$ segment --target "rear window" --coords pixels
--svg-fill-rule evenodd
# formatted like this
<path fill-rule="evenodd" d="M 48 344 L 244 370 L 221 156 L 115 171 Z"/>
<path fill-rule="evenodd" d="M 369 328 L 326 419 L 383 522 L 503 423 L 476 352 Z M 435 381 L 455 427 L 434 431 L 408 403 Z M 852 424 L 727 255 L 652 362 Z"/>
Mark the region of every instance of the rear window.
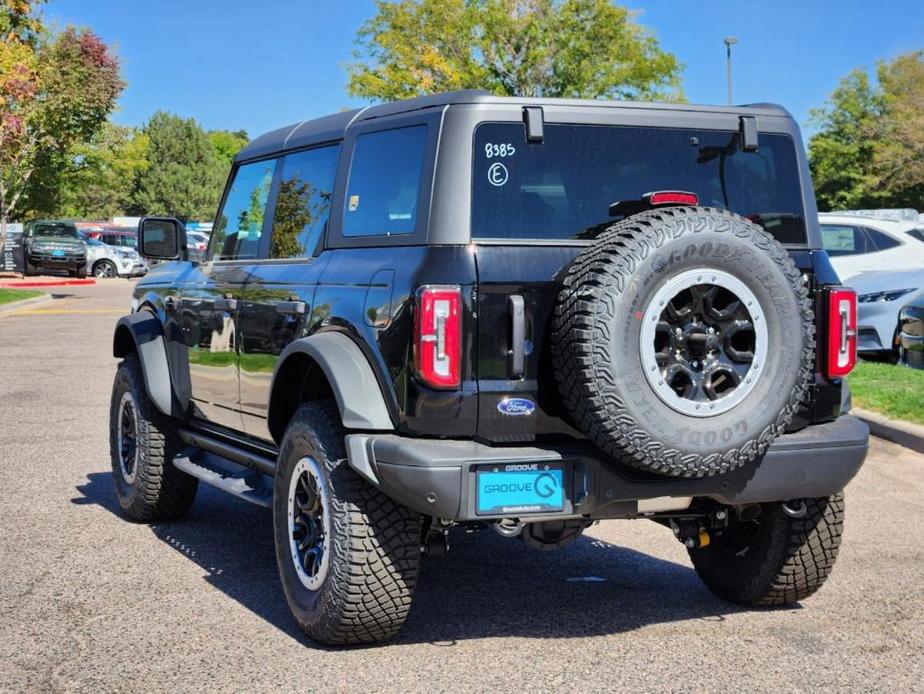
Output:
<path fill-rule="evenodd" d="M 795 146 L 787 135 L 761 133 L 758 152 L 741 151 L 738 132 L 655 128 L 545 124 L 543 143 L 526 143 L 523 123 L 483 123 L 475 132 L 472 234 L 474 238 L 562 240 L 592 238 L 618 218 L 609 216 L 609 206 L 616 202 L 637 200 L 647 193 L 660 190 L 678 190 L 696 193 L 702 205 L 728 209 L 756 221 L 784 244 L 805 244 L 807 239 Z"/>

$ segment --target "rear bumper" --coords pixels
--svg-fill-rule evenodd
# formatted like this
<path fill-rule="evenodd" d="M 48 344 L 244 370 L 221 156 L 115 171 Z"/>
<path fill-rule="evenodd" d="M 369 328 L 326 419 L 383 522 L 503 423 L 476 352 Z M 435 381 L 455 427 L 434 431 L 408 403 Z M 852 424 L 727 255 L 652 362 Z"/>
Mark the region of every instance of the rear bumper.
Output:
<path fill-rule="evenodd" d="M 566 464 L 565 510 L 551 517 L 616 518 L 640 515 L 639 501 L 665 498 L 710 497 L 724 504 L 734 505 L 827 496 L 842 490 L 858 471 L 867 455 L 868 425 L 853 417 L 843 416 L 833 422 L 815 425 L 777 439 L 762 460 L 727 475 L 695 479 L 669 478 L 642 473 L 611 462 L 594 447 L 584 444 L 557 446 L 494 447 L 471 441 L 411 439 L 395 435 L 357 434 L 346 436 L 349 462 L 354 469 L 390 497 L 420 513 L 457 521 L 491 520 L 502 516 L 475 513 L 476 472 L 480 467 L 516 464 Z M 524 519 L 550 517 L 548 513 L 519 515 Z"/>

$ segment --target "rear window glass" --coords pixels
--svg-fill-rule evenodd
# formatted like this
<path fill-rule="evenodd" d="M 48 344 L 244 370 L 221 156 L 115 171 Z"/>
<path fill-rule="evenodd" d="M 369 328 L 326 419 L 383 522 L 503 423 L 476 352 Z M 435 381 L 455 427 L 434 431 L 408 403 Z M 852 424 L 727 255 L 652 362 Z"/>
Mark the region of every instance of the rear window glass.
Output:
<path fill-rule="evenodd" d="M 741 151 L 738 132 L 656 128 L 545 124 L 543 143 L 526 143 L 523 123 L 483 123 L 476 129 L 473 180 L 472 236 L 476 238 L 561 240 L 592 238 L 619 217 L 609 217 L 609 206 L 615 202 L 637 200 L 647 193 L 662 190 L 678 190 L 696 193 L 701 205 L 728 209 L 756 221 L 784 244 L 806 244 L 806 231 L 795 146 L 787 135 L 761 133 L 758 152 Z"/>

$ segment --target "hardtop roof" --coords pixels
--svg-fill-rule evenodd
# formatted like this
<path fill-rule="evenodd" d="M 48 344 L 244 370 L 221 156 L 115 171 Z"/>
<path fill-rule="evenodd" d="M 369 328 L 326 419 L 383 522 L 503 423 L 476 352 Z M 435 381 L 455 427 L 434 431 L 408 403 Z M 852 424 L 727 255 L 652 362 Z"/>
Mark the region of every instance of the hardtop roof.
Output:
<path fill-rule="evenodd" d="M 462 90 L 367 106 L 293 124 L 265 133 L 252 141 L 239 152 L 234 161 L 255 159 L 312 144 L 342 139 L 345 131 L 352 123 L 430 108 L 465 104 L 551 106 L 581 108 L 652 109 L 680 112 L 688 111 L 792 118 L 782 106 L 766 103 L 732 106 L 712 106 L 677 103 L 519 97 L 498 96 L 486 91 L 476 90 Z"/>

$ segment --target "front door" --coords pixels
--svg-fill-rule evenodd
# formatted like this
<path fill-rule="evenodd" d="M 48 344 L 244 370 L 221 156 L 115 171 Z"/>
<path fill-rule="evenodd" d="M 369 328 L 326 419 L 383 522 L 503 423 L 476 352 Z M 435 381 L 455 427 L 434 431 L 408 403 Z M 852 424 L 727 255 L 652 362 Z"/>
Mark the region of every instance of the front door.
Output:
<path fill-rule="evenodd" d="M 266 424 L 272 378 L 279 356 L 289 343 L 308 334 L 311 329 L 314 294 L 325 261 L 319 255 L 324 230 L 329 216 L 333 187 L 340 147 L 336 145 L 328 145 L 287 154 L 282 161 L 269 240 L 264 245 L 264 259 L 253 265 L 240 305 L 239 331 L 241 402 L 245 431 L 256 438 L 272 440 Z"/>
<path fill-rule="evenodd" d="M 188 350 L 191 396 L 194 416 L 204 422 L 240 431 L 244 428 L 240 412 L 239 350 L 241 303 L 242 295 L 259 254 L 269 196 L 274 174 L 275 160 L 263 160 L 241 165 L 235 171 L 214 227 L 208 261 L 200 265 L 192 280 L 185 286 L 179 303 L 180 323 Z"/>

